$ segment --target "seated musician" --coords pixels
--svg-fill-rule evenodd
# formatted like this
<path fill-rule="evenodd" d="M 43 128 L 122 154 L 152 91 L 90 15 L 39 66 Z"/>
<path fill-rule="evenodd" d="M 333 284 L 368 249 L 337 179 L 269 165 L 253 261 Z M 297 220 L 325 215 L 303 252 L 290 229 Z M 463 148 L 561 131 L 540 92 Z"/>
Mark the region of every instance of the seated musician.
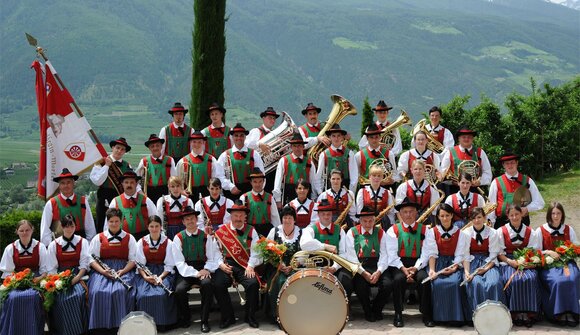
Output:
<path fill-rule="evenodd" d="M 316 201 L 309 199 L 308 195 L 311 188 L 311 184 L 303 179 L 298 179 L 296 186 L 295 192 L 298 196 L 287 204 L 296 210 L 296 225 L 302 229 L 318 221 L 318 215 L 315 210 Z"/>
<path fill-rule="evenodd" d="M 425 178 L 425 162 L 418 160 L 414 160 L 411 171 L 413 176 L 414 177 L 398 186 L 396 193 L 395 201 L 398 205 L 406 198 L 419 205 L 419 213 L 420 215 L 426 210 L 433 206 L 440 198 L 440 194 L 435 187 L 430 184 Z M 429 223 L 433 222 L 435 213 L 434 210 L 429 217 Z"/>
<path fill-rule="evenodd" d="M 157 201 L 157 214 L 162 220 L 162 225 L 165 229 L 165 233 L 169 239 L 173 239 L 176 234 L 184 229 L 180 215 L 184 207 L 193 207 L 193 201 L 181 193 L 183 193 L 183 181 L 180 177 L 172 176 L 169 180 L 169 194 L 162 197 Z"/>
<path fill-rule="evenodd" d="M 225 125 L 224 120 L 226 109 L 216 103 L 212 103 L 206 112 L 209 116 L 211 123 L 210 125 L 202 130 L 203 135 L 207 137 L 207 141 L 205 143 L 205 152 L 217 158 L 225 151 L 232 147 L 233 139 L 230 132 L 230 128 Z"/>
<path fill-rule="evenodd" d="M 382 168 L 378 166 L 371 166 L 369 173 L 370 184 L 361 186 L 360 190 L 358 191 L 356 200 L 357 210 L 360 213 L 363 207 L 370 207 L 377 215 L 387 209 L 388 205 L 392 208 L 385 213 L 384 213 L 380 224 L 383 230 L 387 230 L 395 221 L 394 198 L 388 188 L 380 185 L 384 177 L 384 172 Z"/>
<path fill-rule="evenodd" d="M 415 147 L 402 153 L 398 162 L 397 173 L 401 176 L 407 179 L 412 178 L 411 169 L 412 163 L 416 160 L 421 160 L 430 165 L 435 169 L 435 175 L 437 178 L 441 178 L 440 167 L 440 158 L 438 154 L 428 149 L 427 146 L 428 141 L 427 136 L 423 131 L 419 131 L 413 135 Z"/>
<path fill-rule="evenodd" d="M 245 306 L 245 321 L 253 328 L 258 328 L 259 324 L 255 316 L 258 306 L 259 292 L 261 281 L 253 269 L 262 262 L 254 247 L 258 239 L 258 235 L 253 226 L 245 223 L 249 209 L 238 200 L 228 211 L 231 215 L 231 222 L 225 223 L 216 231 L 215 236 L 222 250 L 224 257 L 219 262 L 219 266 L 213 277 L 215 296 L 220 307 L 221 319 L 219 327 L 223 329 L 233 325 L 236 321 L 232 304 L 228 289 L 234 282 L 243 285 L 247 302 Z"/>
<path fill-rule="evenodd" d="M 112 200 L 108 208 L 116 208 L 120 210 L 122 214 L 122 229 L 136 238 L 140 238 L 148 234 L 147 228 L 149 216 L 156 214 L 157 210 L 154 203 L 145 195 L 137 190 L 138 181 L 142 178 L 129 169 L 120 177 L 123 187 L 123 193 Z M 104 231 L 108 228 L 107 221 L 104 224 Z"/>
<path fill-rule="evenodd" d="M 90 244 L 90 253 L 100 258 L 100 262 L 93 257 L 90 264 L 92 269 L 88 283 L 89 326 L 89 331 L 98 332 L 103 329 L 110 329 L 119 327 L 123 318 L 130 312 L 134 310 L 135 300 L 135 290 L 127 288 L 123 283 L 129 286 L 134 286 L 135 273 L 136 245 L 135 238 L 129 233 L 122 229 L 122 211 L 116 208 L 109 208 L 106 213 L 108 224 L 104 231 L 93 238 Z M 115 271 L 118 277 L 114 275 Z"/>
<path fill-rule="evenodd" d="M 249 208 L 249 213 L 247 218 L 247 222 L 254 227 L 257 233 L 261 236 L 266 236 L 271 229 L 280 225 L 280 219 L 278 211 L 272 195 L 264 190 L 265 178 L 264 174 L 259 168 L 254 168 L 249 177 L 252 186 L 252 190 L 240 196 L 240 200 L 245 206 Z"/>
<path fill-rule="evenodd" d="M 166 141 L 162 145 L 162 150 L 164 154 L 173 158 L 177 162 L 190 151 L 188 137 L 193 133 L 194 129 L 189 126 L 185 120 L 185 116 L 188 112 L 180 102 L 176 102 L 172 108 L 167 112 L 172 115 L 172 122 L 168 125 L 162 128 L 159 133 L 159 138 L 160 138 Z"/>
<path fill-rule="evenodd" d="M 300 246 L 301 250 L 310 251 L 316 251 L 321 250 L 336 254 L 348 260 L 348 256 L 346 246 L 346 235 L 344 230 L 338 225 L 333 222 L 332 218 L 335 207 L 326 199 L 321 199 L 314 210 L 318 212 L 319 220 L 315 223 L 303 229 L 300 241 Z M 343 268 L 337 263 L 329 264 L 323 270 L 335 275 L 342 285 L 345 290 L 348 298 L 352 293 L 352 276 L 350 272 Z"/>
<path fill-rule="evenodd" d="M 174 239 L 172 253 L 176 268 L 178 272 L 175 290 L 175 297 L 177 305 L 177 310 L 178 324 L 184 328 L 188 328 L 191 324 L 191 313 L 189 309 L 188 297 L 187 292 L 191 289 L 192 285 L 199 285 L 201 296 L 201 331 L 205 333 L 210 331 L 209 320 L 209 315 L 213 301 L 214 287 L 211 278 L 212 274 L 216 271 L 218 263 L 221 258 L 217 244 L 213 236 L 207 234 L 198 228 L 197 219 L 199 212 L 190 207 L 186 207 L 181 214 L 185 229 L 177 234 Z"/>
<path fill-rule="evenodd" d="M 307 142 L 305 148 L 307 149 L 314 146 L 320 142 L 326 146 L 330 146 L 330 140 L 328 137 L 319 135 L 320 132 L 324 125 L 319 122 L 319 115 L 322 109 L 309 102 L 306 107 L 300 112 L 304 115 L 307 120 L 305 124 L 299 127 L 299 131 L 305 142 Z"/>
<path fill-rule="evenodd" d="M 88 200 L 88 197 L 78 195 L 74 192 L 75 182 L 79 177 L 73 174 L 65 167 L 59 176 L 52 178 L 54 182 L 58 183 L 59 194 L 50 199 L 45 205 L 41 219 L 40 230 L 40 239 L 43 244 L 49 245 L 53 238 L 53 234 L 57 231 L 53 231 L 58 224 L 67 214 L 71 214 L 75 219 L 76 234 L 82 237 L 86 237 L 89 241 L 95 236 L 96 232 L 95 224 Z"/>
<path fill-rule="evenodd" d="M 273 195 L 278 209 L 282 209 L 283 204 L 289 203 L 292 199 L 296 198 L 296 194 L 295 190 L 297 181 L 301 179 L 310 183 L 313 187 L 311 198 L 314 199 L 321 193 L 319 180 L 316 177 L 315 167 L 311 159 L 304 155 L 304 146 L 307 142 L 303 141 L 302 136 L 298 133 L 294 133 L 292 138 L 288 142 L 291 147 L 291 153 L 283 157 L 278 162 L 274 184 Z"/>
<path fill-rule="evenodd" d="M 195 205 L 195 210 L 200 212 L 197 223 L 199 228 L 203 230 L 207 233 L 210 233 L 204 228 L 209 224 L 211 227 L 211 233 L 215 232 L 223 223 L 230 221 L 230 215 L 227 209 L 231 208 L 234 202 L 221 194 L 222 190 L 221 184 L 221 180 L 217 178 L 211 178 L 208 185 L 209 195 L 199 200 Z"/>
<path fill-rule="evenodd" d="M 146 190 L 145 194 L 155 203 L 162 196 L 168 193 L 168 181 L 170 177 L 176 175 L 176 162 L 171 156 L 163 155 L 162 146 L 166 141 L 155 134 L 151 134 L 148 140 L 143 144 L 150 150 L 151 154 L 144 157 L 140 160 L 137 169 L 135 170 L 136 174 L 143 178 L 147 178 L 143 182 L 143 190 Z"/>
<path fill-rule="evenodd" d="M 437 138 L 438 142 L 442 144 L 446 148 L 450 149 L 455 145 L 455 141 L 452 134 L 450 130 L 446 128 L 441 125 L 442 110 L 437 106 L 433 106 L 429 111 L 429 119 L 430 123 L 425 125 L 427 129 L 433 136 Z M 414 147 L 414 143 L 416 143 L 415 138 L 413 138 L 411 143 L 411 147 Z M 441 153 L 441 159 L 445 153 Z"/>
<path fill-rule="evenodd" d="M 482 195 L 470 191 L 473 177 L 468 172 L 462 172 L 459 178 L 459 186 L 460 188 L 458 192 L 448 196 L 444 202 L 452 207 L 454 212 L 453 219 L 454 225 L 461 229 L 466 225 L 473 209 L 478 207 L 483 208 L 485 204 L 485 202 Z"/>
<path fill-rule="evenodd" d="M 142 238 L 137 242 L 136 261 L 146 267 L 150 274 L 147 274 L 145 270 L 137 266 L 139 274 L 136 279 L 136 310 L 145 311 L 148 315 L 153 316 L 156 326 L 162 329 L 166 329 L 177 322 L 178 310 L 176 309 L 175 298 L 166 292 L 161 283 L 170 290 L 174 290 L 174 281 L 175 283 L 174 270 L 175 262 L 172 254 L 173 246 L 173 242 L 166 236 L 162 232 L 162 226 L 160 217 L 154 215 L 149 218 L 148 227 L 149 235 Z"/>
<path fill-rule="evenodd" d="M 522 222 L 529 227 L 530 223 L 529 212 L 537 211 L 543 209 L 545 203 L 534 181 L 528 176 L 518 172 L 519 156 L 510 152 L 508 152 L 500 157 L 500 162 L 504 169 L 505 173 L 494 179 L 489 188 L 489 202 L 497 204 L 496 211 L 489 216 L 496 229 L 504 225 L 509 221 L 507 217 L 506 211 L 510 204 L 514 204 L 514 196 L 516 191 L 521 192 L 523 188 L 529 192 L 532 200 L 528 203 L 517 203 L 522 209 L 523 217 Z"/>
<path fill-rule="evenodd" d="M 253 149 L 249 148 L 245 145 L 245 140 L 246 136 L 249 132 L 238 122 L 230 131 L 233 138 L 233 146 L 222 153 L 218 158 L 218 162 L 224 170 L 225 174 L 222 184 L 224 191 L 224 195 L 229 198 L 233 199 L 251 190 L 251 185 L 249 179 L 250 174 L 256 167 L 264 172 L 264 164 L 258 152 Z"/>
<path fill-rule="evenodd" d="M 420 303 L 419 309 L 422 314 L 424 324 L 428 327 L 433 327 L 431 297 L 431 283 L 427 282 L 422 285 L 422 281 L 429 276 L 424 268 L 427 264 L 427 260 L 426 256 L 423 252 L 424 241 L 427 228 L 427 224 L 417 223 L 418 214 L 421 207 L 418 203 L 414 202 L 408 198 L 404 198 L 402 202 L 394 207 L 399 212 L 401 223 L 391 226 L 386 233 L 387 237 L 387 252 L 389 256 L 389 276 L 393 283 L 393 300 L 395 312 L 394 322 L 393 323 L 395 327 L 403 327 L 404 323 L 402 315 L 405 292 L 410 285 L 418 286 L 419 299 Z"/>
<path fill-rule="evenodd" d="M 365 136 L 367 136 L 368 141 L 368 145 L 355 154 L 355 162 L 360 176 L 368 180 L 371 165 L 377 165 L 376 161 L 380 160 L 384 162 L 379 166 L 384 166 L 385 172 L 390 171 L 391 175 L 385 180 L 381 181 L 381 185 L 389 187 L 393 187 L 394 183 L 400 181 L 400 176 L 395 173 L 396 165 L 393 151 L 381 146 L 380 141 L 381 131 L 377 125 L 371 124 L 365 131 Z"/>
<path fill-rule="evenodd" d="M 366 321 L 373 322 L 383 319 L 382 311 L 392 290 L 392 283 L 391 279 L 385 272 L 388 267 L 388 258 L 385 231 L 378 225 L 375 226 L 375 221 L 376 211 L 371 207 L 364 207 L 357 215 L 361 222 L 356 226 L 351 228 L 346 234 L 346 240 L 345 247 L 350 255 L 349 260 L 362 264 L 357 273 L 353 278 L 353 286 L 359 301 L 362 306 Z M 371 286 L 378 286 L 378 292 L 371 304 Z"/>
<path fill-rule="evenodd" d="M 204 151 L 204 143 L 207 138 L 201 132 L 197 131 L 190 136 L 191 146 L 192 150 L 177 163 L 177 173 L 185 181 L 186 192 L 191 200 L 195 203 L 199 200 L 200 196 L 207 196 L 209 193 L 207 187 L 210 178 L 216 178 L 223 179 L 224 174 L 222 166 L 218 164 L 216 158 Z"/>
<path fill-rule="evenodd" d="M 356 221 L 356 210 L 354 194 L 352 191 L 346 189 L 343 185 L 342 171 L 334 168 L 330 173 L 330 188 L 324 191 L 319 195 L 318 200 L 319 204 L 322 200 L 326 200 L 333 209 L 332 212 L 332 222 L 341 225 L 346 224 L 347 227 L 352 227 Z M 345 214 L 342 222 L 336 222 L 337 218 L 343 214 Z M 351 203 L 351 205 L 347 213 L 344 212 Z"/>
<path fill-rule="evenodd" d="M 381 131 L 389 125 L 388 116 L 389 112 L 393 107 L 388 105 L 381 99 L 377 104 L 377 106 L 371 109 L 375 112 L 377 119 L 373 125 L 376 126 L 379 131 Z M 394 156 L 398 156 L 402 150 L 402 143 L 400 134 L 399 129 L 394 129 L 392 132 L 395 138 L 395 142 L 391 148 L 386 148 L 393 152 Z M 358 144 L 360 149 L 362 150 L 368 146 L 368 136 L 366 133 L 361 139 Z"/>
<path fill-rule="evenodd" d="M 340 128 L 340 125 L 336 124 L 326 131 L 326 136 L 330 137 L 331 145 L 320 154 L 318 160 L 318 165 L 316 175 L 317 180 L 321 183 L 320 186 L 321 191 L 326 190 L 329 186 L 331 171 L 337 169 L 343 172 L 343 185 L 353 192 L 356 190 L 358 179 L 358 170 L 355 163 L 354 157 L 354 153 L 344 145 L 345 136 L 347 135 L 347 131 Z"/>

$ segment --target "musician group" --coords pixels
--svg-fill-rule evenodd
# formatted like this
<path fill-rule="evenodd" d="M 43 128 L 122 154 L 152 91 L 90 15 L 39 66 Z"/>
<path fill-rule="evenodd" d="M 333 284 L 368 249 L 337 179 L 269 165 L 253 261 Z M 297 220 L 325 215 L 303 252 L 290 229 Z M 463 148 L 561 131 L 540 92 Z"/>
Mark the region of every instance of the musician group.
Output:
<path fill-rule="evenodd" d="M 416 295 L 425 326 L 472 324 L 473 311 L 486 300 L 499 301 L 509 308 L 514 324 L 531 327 L 542 315 L 559 325 L 578 326 L 580 279 L 577 264 L 546 270 L 526 269 L 514 276 L 519 264 L 513 258 L 514 249 L 531 247 L 553 256 L 556 240 L 579 243 L 573 228 L 565 222 L 564 208 L 557 201 L 549 206 L 545 224 L 534 231 L 529 225 L 529 212 L 541 210 L 545 204 L 533 180 L 518 171 L 518 156 L 508 152 L 500 158 L 505 172 L 494 179 L 486 152 L 472 143 L 477 133 L 464 126 L 454 135 L 440 124 L 442 110 L 434 106 L 429 112 L 429 120 L 413 133 L 412 149 L 403 153 L 398 121 L 388 123 L 389 107 L 382 99 L 373 110 L 378 120 L 367 128 L 357 151 L 345 146 L 349 135 L 338 123 L 320 123 L 321 109 L 310 102 L 302 111 L 307 123 L 297 128 L 285 114 L 284 125 L 274 127 L 280 114 L 270 107 L 260 114 L 264 125 L 248 131 L 240 122 L 229 128 L 224 122 L 226 109 L 214 103 L 206 110 L 213 123 L 199 132 L 184 123 L 188 111 L 178 102 L 168 111 L 174 120 L 144 142 L 151 154 L 141 159 L 135 171 L 123 157 L 132 148 L 123 137 L 110 142 L 111 154 L 94 166 L 89 179 L 98 186 L 95 222 L 86 196 L 75 193 L 76 176 L 66 169 L 53 180 L 59 184 L 59 194 L 47 202 L 42 217 L 39 242 L 32 237 L 34 227 L 25 219 L 17 224 L 17 240 L 5 248 L 0 264 L 3 277 L 29 267 L 39 282 L 49 274 L 69 269 L 75 273 L 71 289 L 58 294 L 52 310 L 45 316 L 40 295 L 32 290 L 13 290 L 2 305 L 0 334 L 43 334 L 45 321 L 54 334 L 78 334 L 116 329 L 130 311 L 141 310 L 152 316 L 160 329 L 192 326 L 192 312 L 188 302 L 188 291 L 197 287 L 201 295 L 200 315 L 202 332 L 210 332 L 210 311 L 215 297 L 220 311 L 219 328 L 226 328 L 237 322 L 228 288 L 242 286 L 246 302 L 244 320 L 251 327 L 259 327 L 257 313 L 263 301 L 265 319 L 276 324 L 277 298 L 287 279 L 299 270 L 291 266 L 292 255 L 299 251 L 328 251 L 357 266 L 353 272 L 330 260 L 324 269 L 339 281 L 349 299 L 354 291 L 369 323 L 384 319 L 383 309 L 391 294 L 394 310 L 393 326 L 403 327 L 406 297 Z M 255 246 L 261 235 L 287 247 L 278 268 L 266 264 Z M 347 112 L 352 106 L 345 100 L 336 102 Z M 371 287 L 379 287 L 373 298 Z M 489 187 L 487 197 L 481 189 Z"/>

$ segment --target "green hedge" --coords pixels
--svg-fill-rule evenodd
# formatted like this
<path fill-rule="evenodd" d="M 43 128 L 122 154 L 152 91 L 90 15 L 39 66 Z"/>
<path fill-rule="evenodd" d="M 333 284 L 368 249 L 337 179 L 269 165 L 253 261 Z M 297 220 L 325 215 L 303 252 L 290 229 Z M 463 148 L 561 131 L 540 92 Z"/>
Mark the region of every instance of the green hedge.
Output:
<path fill-rule="evenodd" d="M 0 214 L 0 247 L 2 252 L 7 245 L 17 239 L 17 234 L 15 233 L 17 224 L 20 220 L 25 219 L 29 221 L 33 224 L 34 228 L 33 238 L 38 240 L 40 235 L 40 224 L 42 215 L 42 211 L 33 211 L 13 210 Z"/>

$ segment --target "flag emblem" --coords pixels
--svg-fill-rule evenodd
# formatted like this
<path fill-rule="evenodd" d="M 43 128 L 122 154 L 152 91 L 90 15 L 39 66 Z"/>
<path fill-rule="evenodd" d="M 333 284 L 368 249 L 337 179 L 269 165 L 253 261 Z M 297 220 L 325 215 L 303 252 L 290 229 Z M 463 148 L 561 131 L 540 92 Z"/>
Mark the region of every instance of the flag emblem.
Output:
<path fill-rule="evenodd" d="M 71 143 L 65 148 L 64 152 L 67 157 L 73 160 L 79 161 L 83 161 L 85 157 L 85 148 L 84 143 Z"/>

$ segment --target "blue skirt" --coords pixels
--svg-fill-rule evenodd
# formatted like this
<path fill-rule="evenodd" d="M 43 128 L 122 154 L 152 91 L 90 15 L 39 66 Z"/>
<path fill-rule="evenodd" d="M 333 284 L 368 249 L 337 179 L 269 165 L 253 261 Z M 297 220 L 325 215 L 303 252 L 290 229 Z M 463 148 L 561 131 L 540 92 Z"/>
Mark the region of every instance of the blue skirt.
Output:
<path fill-rule="evenodd" d="M 548 318 L 553 319 L 555 315 L 566 313 L 580 314 L 579 306 L 580 296 L 580 272 L 577 265 L 569 261 L 568 266 L 570 276 L 565 276 L 563 268 L 553 268 L 540 271 L 539 275 L 541 283 L 541 292 L 543 309 Z"/>
<path fill-rule="evenodd" d="M 474 312 L 479 304 L 487 300 L 498 301 L 505 304 L 506 299 L 503 290 L 503 284 L 500 272 L 497 266 L 494 266 L 483 275 L 478 275 L 465 285 L 467 303 L 464 305 L 466 309 L 465 314 L 468 319 L 471 320 Z M 472 272 L 476 269 L 486 264 L 485 259 L 489 256 L 483 255 L 474 255 L 475 259 L 470 262 L 470 272 Z"/>
<path fill-rule="evenodd" d="M 11 291 L 4 302 L 0 311 L 0 335 L 18 335 L 22 334 L 33 335 L 40 335 L 44 334 L 45 314 L 42 305 L 42 300 L 38 291 L 31 289 Z"/>
<path fill-rule="evenodd" d="M 128 313 L 134 310 L 135 300 L 135 287 L 129 291 L 118 281 L 110 279 L 92 270 L 89 281 L 89 329 L 108 328 L 115 328 L 119 327 L 122 320 Z M 110 267 L 118 271 L 125 267 L 127 260 L 108 259 L 103 261 Z M 129 285 L 134 285 L 135 271 L 130 271 L 122 277 Z"/>
<path fill-rule="evenodd" d="M 535 269 L 524 269 L 524 270 L 514 275 L 510 284 L 505 291 L 507 302 L 506 306 L 510 309 L 511 312 L 531 312 L 535 313 L 539 312 L 540 302 L 540 292 L 539 287 L 538 274 Z M 506 283 L 509 279 L 517 270 L 508 265 L 500 266 L 503 282 Z"/>
<path fill-rule="evenodd" d="M 431 282 L 432 287 L 433 317 L 433 321 L 465 321 L 462 304 L 462 294 L 459 286 L 463 278 L 461 269 L 459 269 L 449 276 L 441 275 Z M 436 261 L 436 271 L 439 271 L 453 264 L 454 256 L 439 256 Z"/>
<path fill-rule="evenodd" d="M 87 332 L 88 319 L 88 313 L 86 297 L 86 291 L 80 282 L 75 285 L 64 292 L 60 292 L 55 295 L 55 300 L 52 308 L 49 314 L 50 320 L 51 332 L 54 334 L 65 335 L 73 335 L 85 333 Z"/>
<path fill-rule="evenodd" d="M 136 276 L 136 310 L 143 311 L 153 317 L 157 325 L 170 325 L 177 322 L 177 311 L 174 297 L 167 294 L 161 286 L 154 286 L 144 280 L 142 276 L 138 274 Z M 160 265 L 146 264 L 150 271 L 157 275 L 161 275 L 164 269 L 164 265 Z M 170 290 L 174 290 L 174 275 L 171 274 L 164 278 L 163 282 Z"/>

